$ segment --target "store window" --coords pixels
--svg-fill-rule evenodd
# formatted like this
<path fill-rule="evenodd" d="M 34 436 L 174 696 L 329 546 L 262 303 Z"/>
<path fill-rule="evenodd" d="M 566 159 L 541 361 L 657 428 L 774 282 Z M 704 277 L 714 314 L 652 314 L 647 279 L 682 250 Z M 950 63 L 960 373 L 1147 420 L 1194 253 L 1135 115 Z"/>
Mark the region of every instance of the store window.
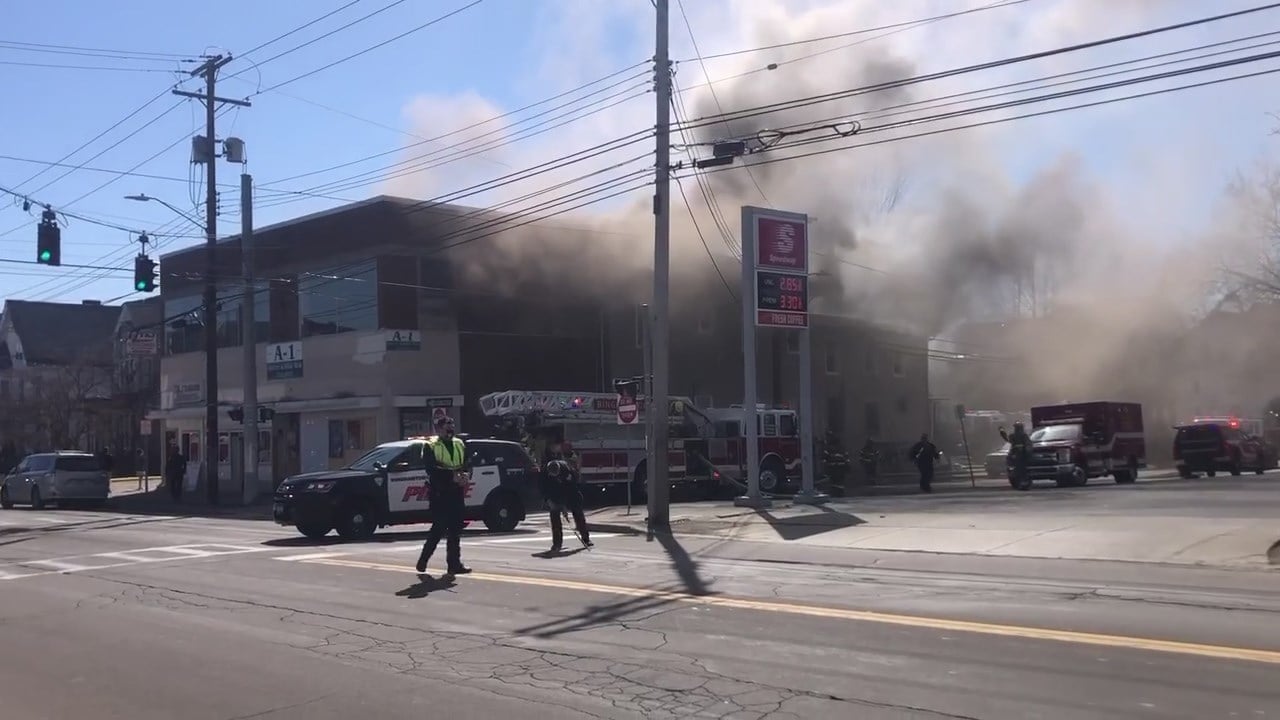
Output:
<path fill-rule="evenodd" d="M 370 261 L 344 265 L 330 270 L 304 274 L 299 280 L 298 287 L 302 337 L 378 329 L 378 285 L 374 261 Z"/>

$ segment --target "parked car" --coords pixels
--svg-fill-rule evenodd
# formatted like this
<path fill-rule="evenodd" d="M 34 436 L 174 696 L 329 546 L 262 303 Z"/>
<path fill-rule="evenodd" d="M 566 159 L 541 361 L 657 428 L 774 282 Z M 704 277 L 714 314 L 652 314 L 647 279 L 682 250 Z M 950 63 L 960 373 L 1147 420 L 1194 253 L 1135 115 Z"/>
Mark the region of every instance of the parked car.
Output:
<path fill-rule="evenodd" d="M 1008 456 L 1010 449 L 1010 444 L 1006 442 L 1002 444 L 999 448 L 987 454 L 984 462 L 986 474 L 988 478 L 1002 478 L 1007 476 L 1008 468 Z"/>
<path fill-rule="evenodd" d="M 63 505 L 76 502 L 102 503 L 106 501 L 110 492 L 110 478 L 97 455 L 78 451 L 60 451 L 28 455 L 0 482 L 0 508 L 9 509 L 18 503 L 28 504 L 35 509 L 42 509 L 48 503 Z"/>

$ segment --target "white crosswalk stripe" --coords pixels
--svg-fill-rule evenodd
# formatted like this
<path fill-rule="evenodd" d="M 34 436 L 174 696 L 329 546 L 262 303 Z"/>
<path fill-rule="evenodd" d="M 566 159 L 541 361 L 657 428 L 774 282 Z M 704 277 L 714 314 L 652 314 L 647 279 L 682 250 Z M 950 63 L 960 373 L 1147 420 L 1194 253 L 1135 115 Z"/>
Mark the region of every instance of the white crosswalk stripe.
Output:
<path fill-rule="evenodd" d="M 27 560 L 0 564 L 0 581 L 4 581 L 48 575 L 65 574 L 181 560 L 195 560 L 241 554 L 264 552 L 272 549 L 259 546 L 243 546 L 212 543 L 155 547 L 72 556 Z"/>

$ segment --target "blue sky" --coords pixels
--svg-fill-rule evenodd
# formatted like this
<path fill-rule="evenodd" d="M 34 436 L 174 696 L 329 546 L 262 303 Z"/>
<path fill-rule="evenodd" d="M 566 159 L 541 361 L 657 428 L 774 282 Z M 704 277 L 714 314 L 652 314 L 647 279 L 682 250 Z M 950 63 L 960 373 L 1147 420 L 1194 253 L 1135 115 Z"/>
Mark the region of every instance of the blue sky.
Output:
<path fill-rule="evenodd" d="M 652 8 L 648 0 L 489 0 L 417 33 L 273 92 L 253 93 L 375 44 L 468 2 L 411 0 L 279 60 L 270 57 L 388 4 L 392 0 L 364 0 L 331 18 L 228 65 L 218 92 L 231 97 L 252 96 L 253 107 L 229 113 L 219 126 L 219 136 L 236 135 L 248 143 L 251 171 L 260 186 L 298 190 L 380 166 L 376 163 L 273 185 L 284 178 L 391 150 L 534 101 L 646 59 L 651 54 Z M 13 42 L 191 55 L 213 50 L 238 54 L 345 4 L 346 0 L 297 4 L 227 0 L 214 6 L 141 0 L 115 4 L 82 0 L 49 0 L 7 7 L 0 35 L 0 83 L 7 112 L 0 113 L 0 155 L 55 162 L 172 84 L 174 63 L 35 52 Z M 1264 80 L 985 131 L 963 142 L 947 140 L 947 164 L 920 165 L 920 153 L 936 153 L 938 144 L 920 143 L 894 155 L 927 181 L 950 180 L 992 165 L 1006 183 L 1018 184 L 1067 153 L 1081 158 L 1091 178 L 1119 205 L 1145 209 L 1161 233 L 1202 225 L 1228 174 L 1267 149 L 1274 80 Z M 1211 7 L 1188 0 L 1032 0 L 1024 4 L 892 35 L 858 49 L 862 60 L 894 52 L 928 71 L 1206 14 Z M 0 158 L 0 184 L 72 212 L 134 228 L 193 236 L 165 239 L 161 253 L 195 242 L 199 231 L 157 204 L 125 201 L 124 194 L 147 193 L 194 212 L 186 141 L 135 171 L 172 178 L 123 177 L 67 207 L 72 201 L 118 175 L 53 167 L 29 183 L 21 183 L 47 166 Z M 701 52 L 707 54 L 926 16 L 978 2 L 814 0 L 685 0 Z M 386 191 L 427 197 L 651 124 L 651 94 L 585 120 L 580 124 L 440 170 L 389 183 L 374 183 L 337 194 L 353 200 Z M 190 134 L 203 120 L 193 101 L 161 116 L 178 98 L 165 97 L 67 161 L 122 172 Z M 0 296 L 32 299 L 112 299 L 129 291 L 130 274 L 0 263 Z M 64 230 L 63 263 L 125 267 L 135 248 L 126 232 L 72 220 Z M 774 91 L 836 83 L 848 65 L 805 61 L 733 85 L 717 83 L 723 101 L 773 83 Z M 34 256 L 34 222 L 6 198 L 0 210 L 0 258 L 28 260 Z M 1280 28 L 1280 15 L 1274 14 L 1144 45 L 1139 54 Z M 262 225 L 338 204 L 337 200 L 264 193 L 255 218 Z M 779 51 L 713 61 L 707 70 L 717 78 L 791 56 Z M 686 60 L 693 54 L 682 18 L 673 4 L 672 55 Z M 238 229 L 236 190 L 224 187 L 220 225 L 225 234 Z M 156 73 L 34 67 L 32 63 L 148 68 Z M 1018 76 L 1017 69 L 982 79 L 956 80 L 948 88 L 978 87 Z M 681 62 L 677 81 L 693 86 L 703 80 L 699 64 Z M 784 182 L 777 195 L 792 208 L 807 201 Z M 219 182 L 236 183 L 238 168 L 222 163 Z M 691 107 L 702 107 L 708 96 L 703 89 L 686 96 Z M 1113 56 L 1101 53 L 1075 65 L 1098 64 Z M 858 172 L 845 166 L 822 166 L 831 173 Z M 154 123 L 127 139 L 123 137 L 154 118 Z"/>

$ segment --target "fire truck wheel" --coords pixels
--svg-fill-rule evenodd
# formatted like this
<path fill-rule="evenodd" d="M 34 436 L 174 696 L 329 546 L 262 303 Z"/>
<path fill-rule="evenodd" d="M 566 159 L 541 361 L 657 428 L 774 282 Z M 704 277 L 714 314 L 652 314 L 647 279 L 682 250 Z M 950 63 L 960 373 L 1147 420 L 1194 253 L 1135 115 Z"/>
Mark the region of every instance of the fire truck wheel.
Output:
<path fill-rule="evenodd" d="M 516 528 L 523 513 L 520 500 L 513 492 L 492 492 L 485 501 L 483 521 L 487 529 L 493 532 L 511 532 Z"/>
<path fill-rule="evenodd" d="M 775 492 L 782 486 L 785 471 L 780 461 L 771 457 L 761 465 L 759 482 L 760 490 L 764 492 Z"/>

